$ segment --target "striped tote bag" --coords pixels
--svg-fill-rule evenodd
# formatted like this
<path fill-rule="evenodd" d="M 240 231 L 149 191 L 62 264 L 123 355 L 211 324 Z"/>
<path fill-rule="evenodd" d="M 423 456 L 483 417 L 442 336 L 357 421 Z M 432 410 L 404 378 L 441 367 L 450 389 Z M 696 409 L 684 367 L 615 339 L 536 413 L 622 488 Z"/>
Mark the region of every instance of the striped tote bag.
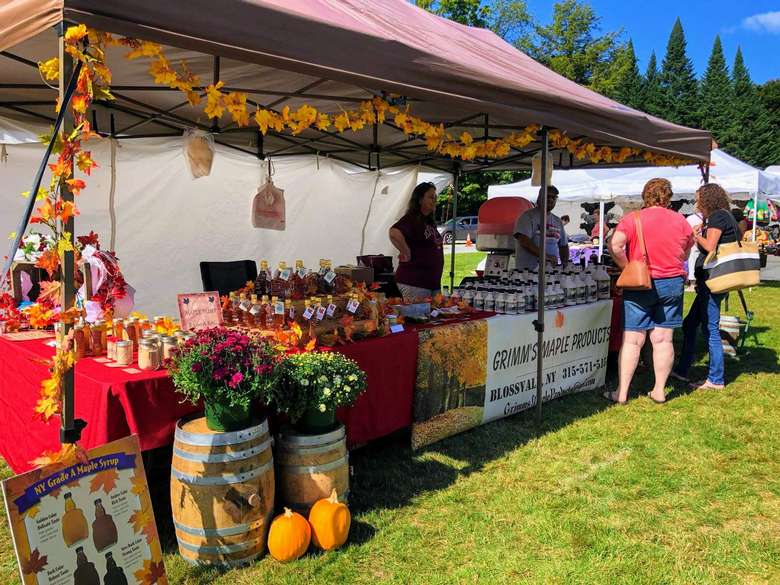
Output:
<path fill-rule="evenodd" d="M 726 293 L 754 286 L 760 285 L 760 260 L 758 244 L 754 242 L 732 242 L 718 245 L 714 251 L 709 253 L 704 262 L 703 268 L 707 270 L 709 276 L 705 283 L 712 293 Z"/>

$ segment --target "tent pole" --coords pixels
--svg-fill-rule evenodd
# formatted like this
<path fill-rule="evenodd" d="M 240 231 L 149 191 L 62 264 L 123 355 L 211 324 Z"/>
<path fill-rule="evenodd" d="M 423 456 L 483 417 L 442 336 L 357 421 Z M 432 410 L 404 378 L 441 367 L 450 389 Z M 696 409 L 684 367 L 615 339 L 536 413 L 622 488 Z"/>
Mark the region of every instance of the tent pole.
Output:
<path fill-rule="evenodd" d="M 14 239 L 9 250 L 8 256 L 0 276 L 0 290 L 6 283 L 6 278 L 22 239 L 37 201 L 36 195 L 40 187 L 43 175 L 47 168 L 48 161 L 51 154 L 71 98 L 75 88 L 82 64 L 78 62 L 70 78 L 68 85 L 64 92 L 64 97 L 61 101 L 62 105 L 55 121 L 53 131 L 41 162 L 34 178 L 32 187 L 30 191 L 28 205 L 21 220 Z"/>
<path fill-rule="evenodd" d="M 60 435 L 61 443 L 76 443 L 81 437 L 81 431 L 85 425 L 84 421 L 74 419 L 75 405 L 74 378 L 74 368 L 70 368 L 64 373 L 62 388 L 62 409 Z M 74 306 L 76 293 L 74 279 L 75 270 L 74 243 L 74 219 L 71 215 L 66 222 L 59 222 L 60 234 L 68 233 L 72 250 L 63 252 L 61 267 L 62 304 L 63 312 Z M 60 87 L 59 91 L 61 111 L 66 113 L 60 132 L 63 136 L 67 135 L 73 127 L 73 119 L 67 108 L 65 78 L 78 78 L 72 57 L 65 51 L 64 32 L 65 23 L 61 23 L 59 32 Z M 74 196 L 64 179 L 59 184 L 60 199 L 64 202 L 73 202 Z M 63 323 L 63 328 L 60 333 L 59 344 L 65 344 L 69 332 L 73 324 Z M 30 199 L 35 199 L 32 193 Z"/>
<path fill-rule="evenodd" d="M 453 226 L 452 233 L 450 267 L 450 294 L 454 290 L 455 268 L 455 252 L 457 228 L 455 221 L 457 214 L 457 208 L 459 192 L 460 174 L 460 164 L 456 162 L 453 183 L 453 194 L 452 217 Z"/>
<path fill-rule="evenodd" d="M 541 432 L 542 418 L 542 400 L 544 330 L 545 300 L 545 277 L 546 263 L 547 213 L 548 215 L 547 194 L 548 183 L 547 174 L 547 167 L 549 143 L 548 130 L 544 128 L 539 132 L 542 144 L 541 155 L 541 180 L 540 195 L 541 207 L 540 234 L 539 247 L 540 251 L 538 279 L 537 306 L 537 319 L 533 322 L 537 335 L 537 365 L 536 388 L 536 431 L 538 436 Z"/>
<path fill-rule="evenodd" d="M 604 239 L 605 235 L 604 231 L 605 217 L 605 205 L 603 200 L 599 202 L 599 215 L 600 219 L 599 232 L 599 247 L 598 258 L 600 263 L 603 256 L 604 244 Z"/>
<path fill-rule="evenodd" d="M 752 241 L 756 243 L 757 237 L 757 229 L 758 207 L 758 188 L 754 195 L 754 216 L 752 230 Z"/>

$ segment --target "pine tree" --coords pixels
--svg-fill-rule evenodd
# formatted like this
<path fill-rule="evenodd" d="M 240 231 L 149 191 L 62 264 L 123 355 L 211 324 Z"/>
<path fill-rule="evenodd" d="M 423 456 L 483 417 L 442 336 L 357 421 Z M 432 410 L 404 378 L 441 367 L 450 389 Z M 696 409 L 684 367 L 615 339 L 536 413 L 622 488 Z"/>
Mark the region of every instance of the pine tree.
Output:
<path fill-rule="evenodd" d="M 642 88 L 641 101 L 638 108 L 652 115 L 662 117 L 664 114 L 664 104 L 660 73 L 657 66 L 657 59 L 654 51 L 648 62 L 646 73 L 643 80 Z"/>
<path fill-rule="evenodd" d="M 743 58 L 741 48 L 738 48 L 732 71 L 733 98 L 732 102 L 730 139 L 726 147 L 731 154 L 751 164 L 760 168 L 773 164 L 777 147 L 769 115 L 763 103 L 760 99 L 756 88 L 751 79 Z"/>
<path fill-rule="evenodd" d="M 630 39 L 620 55 L 620 68 L 612 97 L 623 104 L 636 109 L 642 109 L 643 99 L 643 80 L 638 68 L 636 54 L 634 48 L 633 43 Z"/>
<path fill-rule="evenodd" d="M 664 106 L 663 117 L 670 121 L 690 127 L 699 127 L 698 88 L 692 62 L 687 55 L 687 46 L 681 21 L 677 18 L 668 42 L 666 55 L 663 62 L 661 76 L 661 84 L 664 96 Z"/>
<path fill-rule="evenodd" d="M 722 47 L 720 37 L 716 36 L 706 71 L 701 81 L 700 106 L 700 117 L 702 128 L 710 131 L 717 142 L 725 146 L 730 140 L 729 132 L 732 126 L 731 113 L 732 100 L 733 96 L 732 86 Z"/>

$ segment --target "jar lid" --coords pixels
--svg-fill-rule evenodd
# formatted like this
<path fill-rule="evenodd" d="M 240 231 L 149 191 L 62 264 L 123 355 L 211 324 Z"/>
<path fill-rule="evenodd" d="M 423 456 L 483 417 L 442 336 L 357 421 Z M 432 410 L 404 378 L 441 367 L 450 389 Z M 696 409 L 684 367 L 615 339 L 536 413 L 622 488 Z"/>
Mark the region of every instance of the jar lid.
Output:
<path fill-rule="evenodd" d="M 116 346 L 119 348 L 130 347 L 132 346 L 132 342 L 128 340 L 122 340 L 116 342 Z"/>
<path fill-rule="evenodd" d="M 172 336 L 162 336 L 159 338 L 162 343 L 173 344 L 175 344 L 177 340 L 176 341 L 176 337 Z"/>
<path fill-rule="evenodd" d="M 144 347 L 147 348 L 155 348 L 157 345 L 157 340 L 152 338 L 146 338 L 141 340 L 140 339 L 139 345 Z"/>
<path fill-rule="evenodd" d="M 142 337 L 145 338 L 151 338 L 156 337 L 159 335 L 155 331 L 151 329 L 147 329 L 142 332 Z"/>

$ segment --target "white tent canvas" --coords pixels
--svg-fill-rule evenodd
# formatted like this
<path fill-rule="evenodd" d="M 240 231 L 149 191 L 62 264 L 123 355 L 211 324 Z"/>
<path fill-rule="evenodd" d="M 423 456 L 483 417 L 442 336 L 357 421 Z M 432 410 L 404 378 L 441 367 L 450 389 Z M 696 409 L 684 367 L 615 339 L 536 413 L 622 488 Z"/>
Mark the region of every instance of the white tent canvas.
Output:
<path fill-rule="evenodd" d="M 697 165 L 676 168 L 666 167 L 586 169 L 553 171 L 552 182 L 560 191 L 559 200 L 567 201 L 597 202 L 639 198 L 646 181 L 656 177 L 663 177 L 671 180 L 676 199 L 690 199 L 703 182 L 702 175 Z M 751 166 L 729 155 L 721 150 L 713 150 L 710 171 L 710 181 L 720 184 L 735 199 L 744 200 L 753 199 L 757 193 L 759 198 L 780 195 L 780 175 L 774 175 Z M 519 196 L 535 201 L 540 188 L 531 186 L 531 179 L 517 183 L 489 186 L 488 197 Z"/>
<path fill-rule="evenodd" d="M 183 155 L 183 140 L 175 137 L 115 141 L 116 151 L 115 227 L 117 255 L 127 281 L 136 289 L 136 309 L 152 314 L 176 314 L 176 293 L 202 290 L 199 262 L 266 258 L 269 262 L 304 260 L 307 267 L 316 267 L 320 258 L 331 258 L 336 264 L 353 263 L 362 250 L 367 254 L 395 252 L 387 237 L 388 228 L 403 214 L 413 188 L 420 179 L 444 185 L 451 177 L 421 172 L 426 169 L 414 166 L 386 171 L 370 171 L 314 155 L 276 158 L 273 162 L 273 182 L 286 193 L 286 231 L 272 231 L 252 228 L 250 210 L 259 185 L 264 182 L 266 165 L 254 157 L 218 146 L 210 176 L 192 180 Z M 9 145 L 7 163 L 0 165 L 0 233 L 4 242 L 7 233 L 16 230 L 28 200 L 19 194 L 29 190 L 44 151 L 41 143 Z M 89 146 L 99 167 L 94 170 L 85 190 L 76 200 L 82 215 L 76 218 L 76 235 L 88 234 L 91 229 L 100 235 L 103 246 L 108 249 L 112 229 L 109 210 L 111 171 L 111 139 L 102 139 Z M 46 232 L 41 226 L 31 226 L 36 231 Z"/>

